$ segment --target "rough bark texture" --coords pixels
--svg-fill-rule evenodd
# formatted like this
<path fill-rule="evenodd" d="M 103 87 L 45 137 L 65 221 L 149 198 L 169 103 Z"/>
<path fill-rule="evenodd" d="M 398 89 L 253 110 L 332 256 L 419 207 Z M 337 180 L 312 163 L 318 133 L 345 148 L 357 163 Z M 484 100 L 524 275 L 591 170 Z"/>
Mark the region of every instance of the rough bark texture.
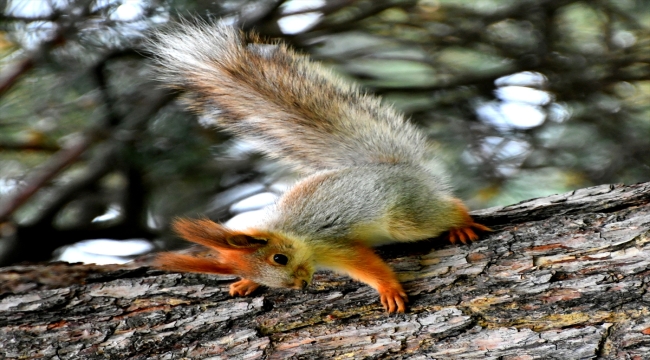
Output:
<path fill-rule="evenodd" d="M 0 270 L 0 358 L 110 359 L 252 359 L 393 358 L 430 359 L 434 358 L 503 359 L 650 358 L 650 296 L 647 291 L 650 278 L 650 182 L 631 186 L 601 186 L 474 213 L 479 220 L 494 227 L 495 231 L 469 247 L 426 242 L 407 247 L 385 247 L 379 251 L 398 272 L 411 299 L 409 313 L 387 316 L 380 307 L 377 294 L 366 286 L 331 273 L 318 273 L 309 291 L 263 290 L 248 298 L 231 298 L 227 291 L 231 278 L 159 272 L 136 264 L 128 266 L 103 266 L 56 264 L 16 266 Z"/>

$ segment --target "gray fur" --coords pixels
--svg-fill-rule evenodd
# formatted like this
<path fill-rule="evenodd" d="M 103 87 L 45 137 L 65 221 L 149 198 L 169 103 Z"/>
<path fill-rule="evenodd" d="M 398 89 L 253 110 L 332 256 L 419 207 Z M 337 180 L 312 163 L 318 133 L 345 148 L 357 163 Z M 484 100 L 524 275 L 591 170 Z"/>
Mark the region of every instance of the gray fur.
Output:
<path fill-rule="evenodd" d="M 454 218 L 449 215 L 454 209 L 451 197 L 444 184 L 440 184 L 436 178 L 421 168 L 408 165 L 393 165 L 377 164 L 325 172 L 306 178 L 297 184 L 294 189 L 289 190 L 269 212 L 270 216 L 264 224 L 265 228 L 299 238 L 307 233 L 313 242 L 323 241 L 333 244 L 340 241 L 342 246 L 351 240 L 366 242 L 372 246 L 395 241 L 415 241 L 435 236 L 456 225 Z M 396 238 L 389 229 L 393 220 L 408 221 L 410 228 L 423 230 L 424 235 L 420 237 Z M 308 196 L 292 196 L 294 191 L 302 192 L 302 183 L 309 183 L 318 176 L 322 176 L 318 187 Z M 360 229 L 373 229 L 371 234 L 365 233 L 361 235 L 356 232 Z"/>
<path fill-rule="evenodd" d="M 159 70 L 159 78 L 169 86 L 189 90 L 193 95 L 190 99 L 190 106 L 198 112 L 212 114 L 217 125 L 255 144 L 261 151 L 292 166 L 306 175 L 319 171 L 383 163 L 412 165 L 427 167 L 432 157 L 425 136 L 391 107 L 381 103 L 379 98 L 362 93 L 355 85 L 345 82 L 317 64 L 281 44 L 271 45 L 247 42 L 243 34 L 229 25 L 185 22 L 156 32 L 147 47 L 154 56 Z M 435 181 L 442 186 L 445 182 L 444 176 L 438 174 Z"/>

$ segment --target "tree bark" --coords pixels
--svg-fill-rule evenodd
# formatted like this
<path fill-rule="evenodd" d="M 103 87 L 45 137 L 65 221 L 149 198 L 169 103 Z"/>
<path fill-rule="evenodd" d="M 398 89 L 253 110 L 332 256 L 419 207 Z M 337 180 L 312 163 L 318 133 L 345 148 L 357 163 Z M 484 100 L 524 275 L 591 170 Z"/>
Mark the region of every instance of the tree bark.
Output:
<path fill-rule="evenodd" d="M 375 290 L 334 273 L 317 273 L 312 286 L 305 292 L 264 289 L 247 298 L 231 298 L 227 289 L 233 278 L 191 274 L 166 273 L 143 266 L 147 259 L 125 266 L 103 266 L 54 263 L 0 268 L 0 358 L 45 359 L 262 359 L 389 358 L 430 359 L 434 358 L 503 359 L 650 358 L 650 182 L 631 186 L 613 185 L 600 186 L 473 213 L 478 221 L 492 226 L 495 231 L 469 246 L 453 246 L 433 240 L 409 245 L 393 245 L 379 249 L 379 253 L 395 268 L 411 299 L 408 313 L 388 316 L 381 308 Z"/>

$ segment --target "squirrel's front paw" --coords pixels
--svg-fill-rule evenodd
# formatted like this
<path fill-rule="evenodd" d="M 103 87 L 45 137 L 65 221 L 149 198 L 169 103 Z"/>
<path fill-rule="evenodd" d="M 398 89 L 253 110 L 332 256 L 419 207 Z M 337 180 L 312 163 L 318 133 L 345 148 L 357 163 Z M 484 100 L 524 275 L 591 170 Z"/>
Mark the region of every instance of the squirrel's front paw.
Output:
<path fill-rule="evenodd" d="M 260 285 L 253 281 L 246 279 L 242 279 L 230 285 L 230 288 L 229 292 L 231 296 L 245 296 L 249 295 L 255 291 Z"/>
<path fill-rule="evenodd" d="M 401 313 L 405 312 L 406 308 L 406 303 L 408 302 L 408 298 L 405 292 L 400 287 L 393 288 L 379 288 L 380 300 L 385 310 L 390 313 L 397 312 Z"/>

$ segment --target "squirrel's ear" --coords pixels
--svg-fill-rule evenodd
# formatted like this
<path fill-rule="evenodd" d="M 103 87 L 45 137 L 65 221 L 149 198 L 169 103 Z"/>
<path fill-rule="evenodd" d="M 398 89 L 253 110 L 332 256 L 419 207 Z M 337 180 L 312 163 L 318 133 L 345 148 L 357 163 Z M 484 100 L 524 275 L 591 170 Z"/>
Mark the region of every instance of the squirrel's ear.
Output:
<path fill-rule="evenodd" d="M 203 219 L 193 220 L 180 218 L 174 221 L 172 225 L 175 231 L 186 240 L 212 248 L 216 250 L 223 249 L 248 249 L 253 250 L 265 245 L 267 241 L 263 239 L 253 237 L 243 233 L 229 229 L 208 219 Z"/>
<path fill-rule="evenodd" d="M 228 244 L 235 248 L 258 248 L 267 244 L 268 241 L 264 239 L 258 238 L 253 237 L 242 233 L 233 233 L 227 239 Z"/>
<path fill-rule="evenodd" d="M 224 274 L 235 274 L 232 268 L 226 265 L 219 263 L 215 259 L 172 253 L 166 252 L 157 255 L 155 260 L 153 266 L 164 270 L 201 273 Z"/>

